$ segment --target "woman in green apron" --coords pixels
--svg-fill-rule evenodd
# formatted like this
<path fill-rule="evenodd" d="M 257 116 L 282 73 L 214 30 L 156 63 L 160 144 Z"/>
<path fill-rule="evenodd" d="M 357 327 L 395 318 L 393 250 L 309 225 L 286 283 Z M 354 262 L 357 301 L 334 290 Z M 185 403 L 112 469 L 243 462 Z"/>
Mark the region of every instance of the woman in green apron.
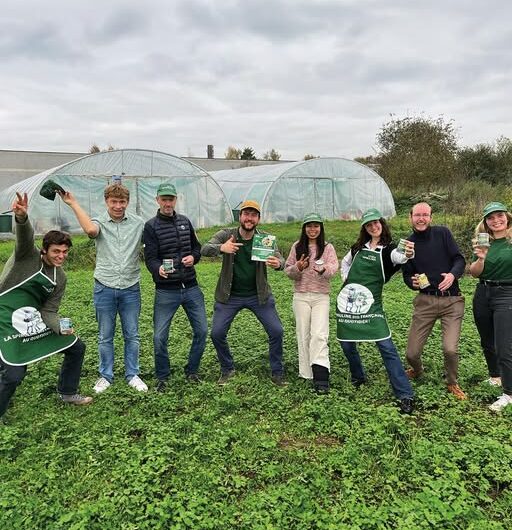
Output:
<path fill-rule="evenodd" d="M 363 214 L 359 238 L 343 259 L 341 268 L 344 284 L 337 300 L 337 336 L 349 364 L 352 382 L 357 387 L 367 382 L 366 376 L 357 348 L 357 342 L 374 342 L 381 354 L 394 394 L 399 401 L 401 412 L 411 413 L 413 409 L 413 391 L 391 337 L 391 333 L 386 320 L 382 305 L 382 294 L 383 286 L 407 259 L 413 256 L 413 246 L 408 242 L 403 252 L 399 252 L 395 245 L 391 243 L 391 234 L 385 220 L 377 209 L 371 208 Z"/>
<path fill-rule="evenodd" d="M 14 252 L 7 261 L 0 276 L 0 417 L 4 414 L 17 387 L 25 376 L 28 364 L 58 352 L 64 354 L 57 390 L 63 402 L 78 405 L 86 405 L 93 400 L 89 397 L 83 396 L 77 393 L 85 349 L 85 344 L 74 334 L 72 329 L 61 331 L 57 311 L 65 289 L 66 277 L 61 268 L 72 243 L 68 234 L 58 231 L 50 231 L 44 237 L 41 252 L 34 244 L 34 232 L 27 215 L 28 198 L 17 193 L 17 198 L 13 204 L 16 226 L 16 242 Z"/>

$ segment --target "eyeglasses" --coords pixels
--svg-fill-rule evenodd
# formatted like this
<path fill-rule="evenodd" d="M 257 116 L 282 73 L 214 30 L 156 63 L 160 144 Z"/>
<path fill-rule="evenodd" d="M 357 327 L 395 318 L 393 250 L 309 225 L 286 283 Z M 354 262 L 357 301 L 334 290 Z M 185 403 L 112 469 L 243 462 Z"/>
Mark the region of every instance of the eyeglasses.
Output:
<path fill-rule="evenodd" d="M 432 215 L 431 214 L 425 213 L 415 213 L 417 214 L 412 214 L 412 217 L 419 218 L 428 218 Z"/>

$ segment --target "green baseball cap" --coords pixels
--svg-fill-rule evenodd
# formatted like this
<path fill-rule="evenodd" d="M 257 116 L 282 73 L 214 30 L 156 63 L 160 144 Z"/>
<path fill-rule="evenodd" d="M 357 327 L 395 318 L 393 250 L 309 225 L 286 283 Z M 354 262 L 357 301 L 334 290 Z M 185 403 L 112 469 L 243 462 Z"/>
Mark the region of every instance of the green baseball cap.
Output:
<path fill-rule="evenodd" d="M 314 222 L 317 223 L 323 223 L 323 221 L 320 215 L 316 213 L 310 213 L 306 214 L 303 220 L 303 225 Z"/>
<path fill-rule="evenodd" d="M 499 211 L 503 212 L 507 212 L 508 208 L 502 203 L 498 202 L 491 202 L 486 205 L 483 210 L 483 216 L 484 218 L 488 216 L 490 214 Z"/>
<path fill-rule="evenodd" d="M 49 178 L 43 185 L 40 190 L 39 194 L 47 199 L 54 201 L 56 196 L 57 192 L 65 193 L 65 190 L 58 184 Z"/>
<path fill-rule="evenodd" d="M 177 192 L 175 187 L 173 183 L 168 182 L 167 182 L 160 184 L 160 185 L 157 190 L 157 196 L 172 196 L 177 197 Z"/>
<path fill-rule="evenodd" d="M 367 223 L 373 221 L 381 219 L 383 217 L 381 213 L 378 209 L 374 208 L 371 208 L 364 212 L 361 219 L 361 226 L 363 226 Z"/>

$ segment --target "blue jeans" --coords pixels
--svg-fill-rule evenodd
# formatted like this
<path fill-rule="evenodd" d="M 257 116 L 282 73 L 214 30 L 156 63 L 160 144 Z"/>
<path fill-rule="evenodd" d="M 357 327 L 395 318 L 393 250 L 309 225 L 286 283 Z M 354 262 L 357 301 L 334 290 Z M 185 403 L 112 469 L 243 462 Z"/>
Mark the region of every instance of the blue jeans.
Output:
<path fill-rule="evenodd" d="M 119 313 L 124 341 L 124 359 L 126 380 L 128 381 L 139 373 L 139 355 L 140 343 L 138 326 L 141 304 L 140 287 L 139 283 L 125 289 L 116 289 L 108 287 L 95 280 L 94 291 L 94 302 L 99 330 L 98 342 L 99 356 L 99 369 L 100 375 L 109 381 L 113 382 L 114 352 L 114 345 L 113 341 L 115 332 L 117 315 Z"/>
<path fill-rule="evenodd" d="M 199 286 L 175 290 L 157 289 L 155 293 L 153 321 L 154 325 L 154 339 L 155 373 L 158 380 L 166 380 L 170 374 L 169 352 L 167 346 L 171 322 L 180 305 L 184 308 L 193 331 L 193 338 L 187 364 L 184 369 L 186 375 L 197 373 L 206 344 L 208 328 L 203 294 Z M 183 333 L 177 335 L 175 342 L 182 342 Z"/>
<path fill-rule="evenodd" d="M 226 303 L 215 302 L 211 334 L 211 338 L 216 350 L 222 373 L 228 372 L 234 369 L 234 361 L 227 342 L 227 335 L 232 322 L 238 312 L 245 308 L 253 312 L 263 326 L 269 338 L 269 356 L 272 375 L 283 375 L 283 328 L 275 307 L 275 301 L 271 295 L 265 304 L 259 304 L 257 296 L 245 297 L 231 296 Z"/>
<path fill-rule="evenodd" d="M 408 398 L 412 399 L 414 394 L 409 380 L 406 374 L 392 339 L 388 338 L 375 343 L 380 352 L 394 393 L 397 399 Z M 349 364 L 352 383 L 356 384 L 366 382 L 366 377 L 362 363 L 357 348 L 357 343 L 354 342 L 340 341 L 341 346 Z"/>

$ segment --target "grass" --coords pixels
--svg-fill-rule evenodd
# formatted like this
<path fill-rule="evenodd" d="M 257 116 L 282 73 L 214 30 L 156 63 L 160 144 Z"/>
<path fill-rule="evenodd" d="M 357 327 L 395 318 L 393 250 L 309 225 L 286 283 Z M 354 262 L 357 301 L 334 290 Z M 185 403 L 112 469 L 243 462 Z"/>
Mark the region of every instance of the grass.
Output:
<path fill-rule="evenodd" d="M 486 371 L 471 313 L 470 302 L 475 282 L 467 277 L 461 283 L 467 302 L 461 342 L 460 383 L 471 399 L 460 403 L 445 391 L 439 326 L 435 327 L 424 353 L 425 377 L 414 383 L 418 407 L 412 416 L 399 415 L 377 350 L 371 345 L 360 346 L 370 383 L 356 392 L 350 383 L 347 364 L 335 339 L 334 306 L 331 325 L 332 392 L 327 396 L 314 396 L 307 382 L 299 380 L 291 300 L 292 284 L 281 272 L 268 272 L 285 331 L 284 354 L 290 386 L 283 389 L 271 385 L 265 333 L 253 315 L 244 311 L 236 318 L 229 335 L 238 375 L 223 388 L 216 385 L 219 370 L 214 350 L 209 340 L 201 367 L 204 384 L 188 385 L 182 376 L 192 333 L 181 308 L 173 321 L 169 345 L 173 372 L 167 394 L 154 392 L 152 349 L 152 300 L 154 289 L 149 273 L 142 271 L 143 312 L 141 316 L 141 376 L 150 384 L 150 393 L 138 394 L 123 381 L 121 337 L 116 336 L 116 382 L 89 407 L 75 408 L 58 403 L 54 393 L 60 358 L 56 356 L 32 366 L 7 415 L 7 425 L 0 427 L 0 529 L 88 529 L 229 528 L 282 529 L 510 529 L 512 522 L 512 454 L 509 410 L 495 416 L 486 408 L 498 391 L 485 385 Z M 92 295 L 92 271 L 78 269 L 68 272 L 68 289 L 60 313 L 71 317 L 87 347 L 81 389 L 89 392 L 97 377 L 97 344 Z M 397 276 L 385 288 L 384 301 L 398 351 L 404 352 L 414 295 Z M 218 260 L 200 262 L 198 273 L 211 322 L 214 289 L 220 268 Z M 341 243 L 336 245 L 340 258 L 358 230 L 357 222 L 328 225 L 327 233 Z M 267 227 L 280 238 L 282 248 L 296 238 L 299 225 Z M 341 282 L 336 277 L 332 290 L 333 303 Z"/>

